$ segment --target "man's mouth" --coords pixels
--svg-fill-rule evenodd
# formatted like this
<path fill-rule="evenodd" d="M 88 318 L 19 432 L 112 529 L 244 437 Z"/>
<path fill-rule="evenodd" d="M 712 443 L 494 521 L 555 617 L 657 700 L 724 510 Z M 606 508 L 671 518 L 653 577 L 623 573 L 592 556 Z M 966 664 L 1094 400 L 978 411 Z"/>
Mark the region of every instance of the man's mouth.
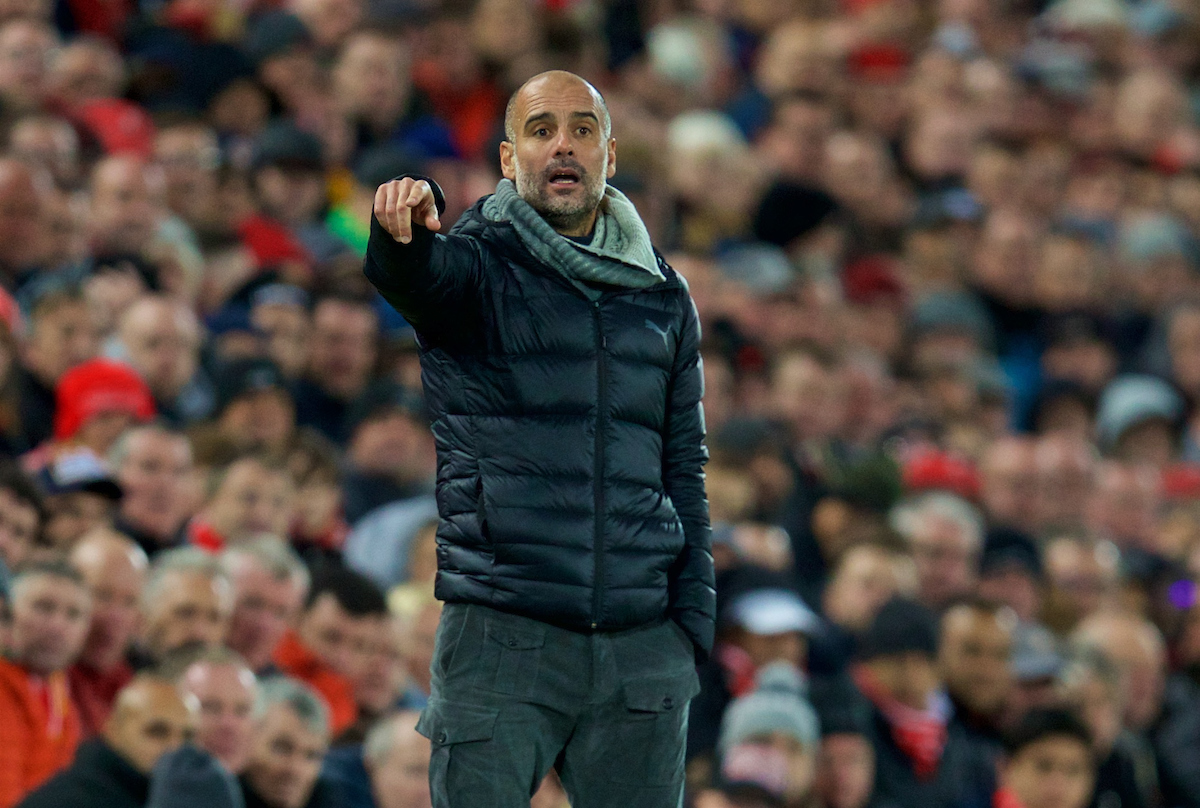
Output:
<path fill-rule="evenodd" d="M 578 172 L 572 169 L 564 169 L 555 169 L 550 175 L 550 183 L 553 187 L 560 188 L 569 188 L 577 186 L 580 181 L 580 176 Z"/>

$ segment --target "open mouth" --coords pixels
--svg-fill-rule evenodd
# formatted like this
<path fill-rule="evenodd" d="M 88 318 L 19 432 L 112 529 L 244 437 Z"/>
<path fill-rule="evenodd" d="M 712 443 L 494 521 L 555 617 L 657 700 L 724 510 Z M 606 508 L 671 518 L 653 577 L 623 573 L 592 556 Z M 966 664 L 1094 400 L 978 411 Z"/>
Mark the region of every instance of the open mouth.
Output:
<path fill-rule="evenodd" d="M 550 184 L 555 187 L 562 188 L 568 188 L 577 186 L 580 181 L 580 176 L 574 169 L 557 169 L 550 174 Z"/>

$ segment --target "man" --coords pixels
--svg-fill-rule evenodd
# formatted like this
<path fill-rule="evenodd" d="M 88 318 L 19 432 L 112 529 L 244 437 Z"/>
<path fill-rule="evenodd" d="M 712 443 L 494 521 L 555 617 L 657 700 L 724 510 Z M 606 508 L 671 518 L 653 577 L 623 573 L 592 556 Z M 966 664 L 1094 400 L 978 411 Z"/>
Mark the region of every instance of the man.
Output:
<path fill-rule="evenodd" d="M 17 159 L 2 159 L 0 163 L 0 276 L 7 288 L 13 288 L 44 263 L 48 255 L 48 246 L 44 237 L 47 199 L 51 194 L 44 176 L 29 164 Z"/>
<path fill-rule="evenodd" d="M 142 597 L 142 639 L 140 651 L 147 662 L 159 663 L 170 653 L 186 647 L 217 647 L 222 644 L 227 630 L 232 604 L 230 585 L 217 560 L 203 550 L 190 547 L 164 552 L 154 560 Z"/>
<path fill-rule="evenodd" d="M 197 375 L 201 342 L 200 324 L 191 307 L 163 295 L 144 295 L 129 306 L 120 317 L 117 330 L 120 354 L 145 380 L 154 397 L 157 410 L 164 419 L 173 425 L 181 426 L 206 417 L 212 407 L 212 389 L 207 380 Z"/>
<path fill-rule="evenodd" d="M 428 772 L 430 756 L 430 743 L 415 730 L 419 714 L 412 711 L 402 711 L 378 722 L 368 735 L 363 750 L 363 758 L 370 778 L 371 792 L 376 808 L 431 808 Z"/>
<path fill-rule="evenodd" d="M 988 519 L 993 524 L 1020 529 L 1029 532 L 1037 530 L 1040 515 L 1035 505 L 1039 500 L 1039 486 L 1037 456 L 1037 444 L 1029 438 L 1008 436 L 990 443 L 980 462 L 981 496 Z"/>
<path fill-rule="evenodd" d="M 301 683 L 287 678 L 271 678 L 262 682 L 254 713 L 255 726 L 250 755 L 245 772 L 241 778 L 246 808 L 321 808 L 330 804 L 326 789 L 320 787 L 318 781 L 322 760 L 328 748 L 330 737 L 328 712 L 318 695 Z"/>
<path fill-rule="evenodd" d="M 177 679 L 181 691 L 197 699 L 199 710 L 195 739 L 197 745 L 214 756 L 233 775 L 239 775 L 245 768 L 249 757 L 253 728 L 253 710 L 258 687 L 254 674 L 237 654 L 224 647 L 183 654 L 185 663 Z"/>
<path fill-rule="evenodd" d="M 292 477 L 287 470 L 262 456 L 248 454 L 213 473 L 210 482 L 210 496 L 202 509 L 187 529 L 192 544 L 214 553 L 263 533 L 287 537 L 292 515 L 294 488 Z"/>
<path fill-rule="evenodd" d="M 34 548 L 41 532 L 44 510 L 41 496 L 33 482 L 14 463 L 1 463 L 0 468 L 0 561 L 10 572 L 24 562 Z"/>
<path fill-rule="evenodd" d="M 295 631 L 289 631 L 277 648 L 274 660 L 278 669 L 310 686 L 324 698 L 330 713 L 330 726 L 336 737 L 354 723 L 357 713 L 353 682 L 358 678 L 380 618 L 388 616 L 387 604 L 382 594 L 369 579 L 348 569 L 330 566 L 323 569 L 314 579 Z"/>
<path fill-rule="evenodd" d="M 958 496 L 942 492 L 930 492 L 897 506 L 892 515 L 893 526 L 909 541 L 917 570 L 920 602 L 933 609 L 942 609 L 954 600 L 971 594 L 977 582 L 979 560 L 983 546 L 983 521 L 973 505 Z"/>
<path fill-rule="evenodd" d="M 1046 544 L 1043 551 L 1047 583 L 1043 609 L 1043 618 L 1048 627 L 1062 634 L 1071 632 L 1081 620 L 1113 603 L 1118 593 L 1119 575 L 1119 551 L 1108 541 L 1098 541 L 1086 536 L 1067 535 L 1054 538 Z"/>
<path fill-rule="evenodd" d="M 295 439 L 296 425 L 295 406 L 286 380 L 273 362 L 262 358 L 235 359 L 223 366 L 218 374 L 216 424 L 218 432 L 241 452 L 263 452 L 276 457 L 281 456 Z"/>
<path fill-rule="evenodd" d="M 687 704 L 699 689 L 693 663 L 711 650 L 715 618 L 714 574 L 702 468 L 705 459 L 698 319 L 684 283 L 656 255 L 632 204 L 605 184 L 617 168 L 606 103 L 595 89 L 575 75 L 552 71 L 529 80 L 508 106 L 497 193 L 470 211 L 450 237 L 436 236 L 445 199 L 430 181 L 407 178 L 384 184 L 377 193 L 365 273 L 419 334 L 427 403 L 432 413 L 439 460 L 439 598 L 446 602 L 433 665 L 432 696 L 419 727 L 434 743 L 431 783 L 434 805 L 517 804 L 528 799 L 556 759 L 565 789 L 575 806 L 672 804 L 681 800 Z M 596 767 L 595 760 L 627 759 L 632 765 Z M 632 719 L 632 712 L 655 713 L 654 722 Z M 591 660 L 605 656 L 615 664 L 593 669 Z"/>
<path fill-rule="evenodd" d="M 194 506 L 191 493 L 192 453 L 189 441 L 182 433 L 158 424 L 149 424 L 128 430 L 110 452 L 109 461 L 124 492 L 114 526 L 134 539 L 149 556 L 178 544 L 181 539 L 181 531 Z"/>
<path fill-rule="evenodd" d="M 1102 653 L 1115 663 L 1121 672 L 1122 684 L 1126 699 L 1123 719 L 1125 727 L 1135 733 L 1147 733 L 1160 715 L 1167 674 L 1167 649 L 1162 634 L 1154 624 L 1139 615 L 1119 612 L 1102 612 L 1088 617 L 1079 624 L 1071 638 L 1076 647 L 1091 648 Z"/>
<path fill-rule="evenodd" d="M 953 606 L 942 615 L 939 658 L 939 668 L 954 708 L 954 722 L 962 726 L 966 734 L 998 753 L 1000 749 L 1000 725 L 1012 683 L 1010 663 L 1016 619 L 1010 609 L 992 602 L 980 600 L 968 600 Z"/>
<path fill-rule="evenodd" d="M 49 290 L 37 296 L 32 304 L 27 338 L 22 351 L 22 385 L 20 405 L 20 423 L 29 448 L 34 448 L 50 438 L 53 432 L 56 403 L 54 390 L 62 376 L 71 368 L 95 356 L 99 348 L 99 336 L 91 319 L 87 300 L 76 286 Z"/>
<path fill-rule="evenodd" d="M 142 808 L 148 799 L 151 772 L 159 758 L 185 743 L 193 732 L 197 708 L 195 699 L 183 696 L 171 681 L 142 673 L 120 692 L 112 714 L 106 721 L 103 736 L 90 740 L 81 746 L 73 764 L 20 803 L 21 808 Z"/>
<path fill-rule="evenodd" d="M 296 399 L 298 420 L 301 425 L 311 426 L 339 444 L 347 439 L 347 417 L 354 403 L 367 389 L 377 357 L 380 326 L 378 316 L 370 299 L 331 294 L 316 298 L 313 303 L 310 335 L 308 371 L 297 387 Z"/>
<path fill-rule="evenodd" d="M 14 577 L 11 586 L 10 642 L 0 665 L 0 808 L 10 808 L 72 761 L 81 734 L 79 714 L 70 700 L 66 669 L 77 658 L 87 634 L 91 605 L 90 596 L 78 572 L 61 561 L 27 563 Z"/>
<path fill-rule="evenodd" d="M 59 454 L 38 473 L 36 479 L 43 493 L 47 517 L 43 530 L 43 541 L 59 552 L 67 553 L 83 535 L 92 530 L 111 527 L 117 507 L 123 492 L 107 467 L 90 451 L 80 450 Z"/>
<path fill-rule="evenodd" d="M 266 675 L 275 672 L 272 659 L 287 630 L 294 625 L 309 589 L 310 575 L 300 558 L 280 539 L 264 536 L 225 550 L 221 557 L 221 564 L 232 583 L 234 602 L 226 644 L 242 656 L 255 674 Z"/>
<path fill-rule="evenodd" d="M 937 667 L 938 639 L 936 619 L 926 607 L 910 600 L 894 599 L 885 604 L 859 642 L 856 664 L 851 669 L 854 683 L 872 705 L 871 739 L 877 755 L 877 796 L 904 808 L 931 808 L 966 804 L 986 799 L 994 788 L 992 760 L 950 720 L 951 711 Z"/>
<path fill-rule="evenodd" d="M 90 227 L 93 250 L 97 254 L 120 254 L 142 256 L 150 246 L 166 211 L 162 206 L 164 191 L 164 182 L 161 170 L 130 155 L 114 155 L 102 159 L 93 167 L 90 179 Z"/>
<path fill-rule="evenodd" d="M 895 596 L 915 597 L 918 590 L 918 580 L 913 559 L 906 547 L 885 541 L 854 544 L 844 552 L 833 567 L 832 576 L 822 595 L 822 612 L 830 626 L 817 650 L 817 656 L 825 656 L 830 664 L 840 667 L 852 653 L 857 636 L 867 629 L 882 605 Z"/>
<path fill-rule="evenodd" d="M 90 532 L 73 549 L 69 561 L 80 573 L 91 594 L 93 606 L 88 632 L 79 660 L 68 670 L 72 697 L 79 710 L 85 736 L 94 735 L 102 729 L 117 695 L 133 677 L 133 671 L 127 660 L 138 630 L 140 597 L 146 579 L 148 563 L 145 553 L 128 538 L 112 530 L 101 529 Z"/>
<path fill-rule="evenodd" d="M 1011 732 L 1006 742 L 1007 757 L 1000 769 L 1001 790 L 996 796 L 994 805 L 1014 808 L 1082 808 L 1087 804 L 1095 782 L 1096 764 L 1090 733 L 1081 720 L 1068 711 L 1059 709 L 1038 709 L 1027 714 Z"/>

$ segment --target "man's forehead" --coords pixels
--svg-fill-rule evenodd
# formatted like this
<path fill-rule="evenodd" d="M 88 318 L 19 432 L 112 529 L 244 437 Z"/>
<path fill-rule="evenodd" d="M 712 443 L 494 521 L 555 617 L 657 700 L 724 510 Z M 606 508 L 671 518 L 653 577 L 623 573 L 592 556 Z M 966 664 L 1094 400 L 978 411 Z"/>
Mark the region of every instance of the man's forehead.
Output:
<path fill-rule="evenodd" d="M 522 123 L 530 117 L 548 112 L 589 112 L 599 116 L 599 105 L 596 97 L 590 87 L 581 80 L 577 79 L 551 77 L 536 81 L 525 87 L 518 96 L 517 107 L 518 118 Z"/>

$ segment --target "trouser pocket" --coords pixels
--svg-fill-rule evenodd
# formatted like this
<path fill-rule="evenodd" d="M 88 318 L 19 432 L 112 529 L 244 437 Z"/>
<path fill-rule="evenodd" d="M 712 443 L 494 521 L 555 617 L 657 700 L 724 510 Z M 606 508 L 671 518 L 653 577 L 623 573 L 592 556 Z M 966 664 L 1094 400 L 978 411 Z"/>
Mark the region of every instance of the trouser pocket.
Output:
<path fill-rule="evenodd" d="M 615 758 L 612 768 L 615 783 L 652 787 L 670 785 L 682 779 L 686 741 L 687 718 L 690 700 L 699 692 L 699 681 L 695 669 L 689 668 L 672 673 L 636 678 L 623 683 L 623 708 L 611 730 L 619 741 L 612 746 Z"/>
<path fill-rule="evenodd" d="M 497 778 L 494 768 L 497 757 L 492 746 L 499 710 L 479 706 L 450 703 L 435 697 L 429 701 L 417 725 L 417 730 L 431 741 L 431 757 L 429 777 L 433 808 L 472 808 L 483 805 L 502 806 L 501 795 L 497 794 Z"/>

